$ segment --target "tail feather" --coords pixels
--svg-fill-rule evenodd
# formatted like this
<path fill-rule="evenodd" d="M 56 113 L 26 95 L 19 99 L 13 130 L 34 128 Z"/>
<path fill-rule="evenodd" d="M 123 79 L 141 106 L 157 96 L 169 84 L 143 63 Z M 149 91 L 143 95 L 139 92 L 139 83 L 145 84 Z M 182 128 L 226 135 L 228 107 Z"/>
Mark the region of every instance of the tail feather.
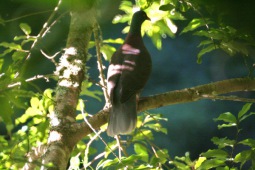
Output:
<path fill-rule="evenodd" d="M 114 136 L 120 134 L 127 134 L 132 132 L 132 131 L 136 126 L 137 119 L 136 102 L 136 95 L 132 95 L 126 102 L 122 103 L 119 101 L 117 101 L 112 104 L 112 108 L 110 112 L 110 118 L 108 124 L 107 132 L 108 136 Z"/>

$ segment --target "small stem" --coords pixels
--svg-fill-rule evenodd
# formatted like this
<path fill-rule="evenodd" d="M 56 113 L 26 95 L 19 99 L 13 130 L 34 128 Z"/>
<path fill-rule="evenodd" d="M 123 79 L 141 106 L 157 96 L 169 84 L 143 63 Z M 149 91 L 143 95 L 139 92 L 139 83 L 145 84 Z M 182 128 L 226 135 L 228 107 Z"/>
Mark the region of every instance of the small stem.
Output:
<path fill-rule="evenodd" d="M 106 80 L 104 74 L 104 67 L 102 62 L 101 51 L 101 41 L 102 41 L 100 37 L 102 37 L 103 36 L 99 36 L 102 34 L 99 35 L 100 32 L 101 34 L 100 27 L 97 22 L 94 26 L 93 33 L 94 31 L 95 43 L 97 56 L 97 60 L 98 68 L 99 72 L 100 84 L 103 85 L 102 89 L 103 91 L 106 103 L 106 106 L 109 105 L 110 101 L 109 98 L 110 100 L 107 90 L 107 85 Z"/>

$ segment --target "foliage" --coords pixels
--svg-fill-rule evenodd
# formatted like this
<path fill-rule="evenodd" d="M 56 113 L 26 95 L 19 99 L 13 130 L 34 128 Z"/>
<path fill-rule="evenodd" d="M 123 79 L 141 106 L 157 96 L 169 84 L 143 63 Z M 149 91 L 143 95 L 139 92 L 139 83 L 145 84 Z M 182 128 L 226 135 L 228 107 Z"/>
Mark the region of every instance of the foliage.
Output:
<path fill-rule="evenodd" d="M 91 134 L 78 143 L 72 154 L 69 169 L 77 169 L 81 168 L 90 169 L 132 169 L 219 169 L 234 169 L 251 168 L 255 167 L 254 153 L 255 147 L 255 141 L 252 137 L 239 140 L 240 133 L 245 133 L 241 128 L 242 124 L 255 113 L 249 111 L 252 104 L 248 103 L 241 110 L 237 115 L 228 112 L 221 114 L 214 120 L 218 122 L 224 122 L 218 125 L 219 130 L 223 130 L 227 128 L 236 128 L 236 133 L 235 138 L 227 137 L 221 138 L 213 136 L 212 141 L 217 147 L 200 154 L 199 158 L 192 161 L 188 152 L 184 156 L 176 157 L 171 160 L 169 150 L 159 148 L 153 141 L 156 133 L 167 134 L 167 129 L 162 126 L 162 121 L 168 121 L 160 114 L 151 114 L 146 112 L 138 117 L 137 129 L 132 134 L 120 139 L 120 144 L 115 140 L 106 143 L 101 136 L 101 133 L 105 131 L 105 126 L 101 127 L 100 131 Z M 3 50 L 0 54 L 0 122 L 4 123 L 7 130 L 6 134 L 0 136 L 0 169 L 20 169 L 27 161 L 26 157 L 31 150 L 35 150 L 47 144 L 47 140 L 49 128 L 49 120 L 54 108 L 54 90 L 50 89 L 40 89 L 31 82 L 41 78 L 47 80 L 50 78 L 55 79 L 53 75 L 43 75 L 32 78 L 25 78 L 23 77 L 27 62 L 36 43 L 51 27 L 42 29 L 41 33 L 36 36 L 32 35 L 33 31 L 32 27 L 22 21 L 19 25 L 22 35 L 15 36 L 12 42 L 0 42 L 0 46 Z M 252 36 L 222 22 L 216 20 L 212 17 L 204 17 L 201 12 L 203 7 L 192 1 L 172 0 L 158 1 L 160 0 L 136 0 L 134 5 L 131 1 L 126 0 L 122 0 L 119 9 L 122 10 L 122 14 L 116 16 L 113 20 L 113 24 L 125 23 L 130 24 L 130 20 L 134 11 L 140 8 L 146 11 L 152 22 L 144 22 L 142 29 L 142 34 L 149 37 L 157 49 L 161 50 L 163 39 L 167 37 L 175 38 L 176 34 L 180 33 L 180 35 L 193 33 L 193 35 L 202 38 L 197 48 L 202 48 L 197 56 L 197 62 L 201 63 L 204 55 L 218 49 L 225 51 L 228 55 L 232 56 L 240 54 L 246 57 L 250 56 L 251 50 L 254 46 L 254 40 Z M 84 95 L 89 99 L 93 98 L 98 101 L 102 101 L 102 90 L 92 90 L 96 83 L 92 80 L 88 79 L 83 84 L 79 102 L 77 109 L 77 120 L 81 121 L 90 115 L 86 113 L 86 103 L 83 99 Z M 100 40 L 100 51 L 106 62 L 109 61 L 112 55 L 116 51 L 114 45 L 123 43 L 123 39 L 118 38 L 114 39 Z M 92 146 L 99 140 L 104 142 L 105 148 L 101 150 Z M 188 24 L 181 31 L 177 26 L 179 22 Z M 4 62 L 11 57 L 11 63 L 6 67 L 4 67 Z M 89 48 L 94 49 L 96 42 L 91 40 Z M 118 150 L 120 146 L 125 156 L 118 155 Z M 21 115 L 15 113 L 17 108 L 24 111 Z M 190 19 L 188 16 L 192 10 L 196 14 Z M 4 26 L 5 21 L 0 15 L 1 26 Z M 123 29 L 123 33 L 127 33 L 129 29 L 129 25 Z M 46 57 L 54 62 L 54 58 Z M 55 21 L 47 25 L 54 25 Z M 31 86 L 37 89 L 32 91 Z M 26 99 L 31 99 L 28 103 Z"/>
<path fill-rule="evenodd" d="M 248 120 L 247 118 L 255 114 L 254 112 L 249 112 L 252 104 L 247 102 L 239 112 L 235 115 L 229 112 L 223 113 L 218 116 L 219 117 L 214 120 L 221 123 L 217 126 L 219 130 L 227 128 L 234 128 L 236 131 L 234 138 L 228 137 L 221 138 L 217 137 L 214 137 L 210 140 L 218 147 L 215 149 L 210 149 L 206 152 L 202 153 L 198 159 L 193 161 L 189 158 L 189 154 L 187 154 L 183 157 L 176 157 L 171 163 L 178 169 L 196 169 L 200 170 L 205 169 L 211 169 L 213 168 L 219 170 L 232 169 L 230 170 L 243 169 L 253 169 L 255 166 L 254 152 L 255 148 L 255 140 L 252 136 L 244 139 L 239 139 L 239 136 L 241 136 L 241 133 L 245 133 L 245 131 L 242 131 L 241 125 Z"/>

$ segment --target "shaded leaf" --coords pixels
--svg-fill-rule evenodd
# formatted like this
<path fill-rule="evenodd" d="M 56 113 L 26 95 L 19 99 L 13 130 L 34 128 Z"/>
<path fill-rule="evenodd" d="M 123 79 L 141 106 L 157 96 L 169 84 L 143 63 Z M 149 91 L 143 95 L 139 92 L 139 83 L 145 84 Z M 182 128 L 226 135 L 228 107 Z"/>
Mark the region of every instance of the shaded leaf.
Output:
<path fill-rule="evenodd" d="M 25 52 L 19 51 L 17 51 L 13 53 L 12 57 L 13 61 L 16 61 L 21 60 L 25 57 L 26 57 L 27 54 Z"/>
<path fill-rule="evenodd" d="M 245 104 L 239 112 L 238 115 L 238 119 L 239 119 L 250 110 L 250 108 L 252 105 L 252 103 L 249 103 Z"/>
<path fill-rule="evenodd" d="M 175 6 L 171 4 L 164 4 L 166 5 L 161 5 L 159 8 L 159 10 L 166 11 L 170 11 L 175 8 Z"/>
<path fill-rule="evenodd" d="M 202 63 L 202 57 L 203 55 L 216 49 L 216 46 L 214 44 L 210 44 L 212 45 L 209 45 L 201 50 L 198 54 L 197 57 L 197 63 L 200 64 Z"/>
<path fill-rule="evenodd" d="M 218 148 L 221 148 L 219 149 L 226 147 L 226 146 L 233 147 L 236 141 L 235 140 L 231 140 L 225 137 L 226 138 L 223 138 L 213 137 L 211 140 L 214 144 L 218 146 Z"/>

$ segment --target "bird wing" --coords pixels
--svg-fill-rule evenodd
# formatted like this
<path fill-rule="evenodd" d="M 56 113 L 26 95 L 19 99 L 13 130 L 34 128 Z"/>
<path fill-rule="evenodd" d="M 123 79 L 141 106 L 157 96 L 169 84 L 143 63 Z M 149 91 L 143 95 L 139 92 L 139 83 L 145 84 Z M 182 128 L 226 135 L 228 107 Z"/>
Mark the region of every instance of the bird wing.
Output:
<path fill-rule="evenodd" d="M 119 83 L 121 87 L 120 90 L 120 102 L 122 103 L 126 101 L 133 95 L 139 93 L 139 92 L 144 86 L 146 82 L 147 81 L 151 71 L 151 61 L 150 56 L 148 52 L 145 47 L 135 48 L 129 45 L 127 46 L 124 44 L 122 47 L 123 60 L 122 65 L 122 73 L 121 75 L 118 83 Z"/>
<path fill-rule="evenodd" d="M 118 90 L 119 98 L 121 103 L 125 102 L 133 95 L 139 92 L 144 86 L 150 74 L 151 70 L 151 61 L 150 56 L 148 52 L 145 47 L 135 48 L 127 44 L 124 44 L 116 51 L 112 57 L 110 65 L 108 69 L 108 93 L 110 96 L 112 103 L 113 101 L 114 93 L 113 93 L 116 89 L 117 85 L 119 86 Z"/>

